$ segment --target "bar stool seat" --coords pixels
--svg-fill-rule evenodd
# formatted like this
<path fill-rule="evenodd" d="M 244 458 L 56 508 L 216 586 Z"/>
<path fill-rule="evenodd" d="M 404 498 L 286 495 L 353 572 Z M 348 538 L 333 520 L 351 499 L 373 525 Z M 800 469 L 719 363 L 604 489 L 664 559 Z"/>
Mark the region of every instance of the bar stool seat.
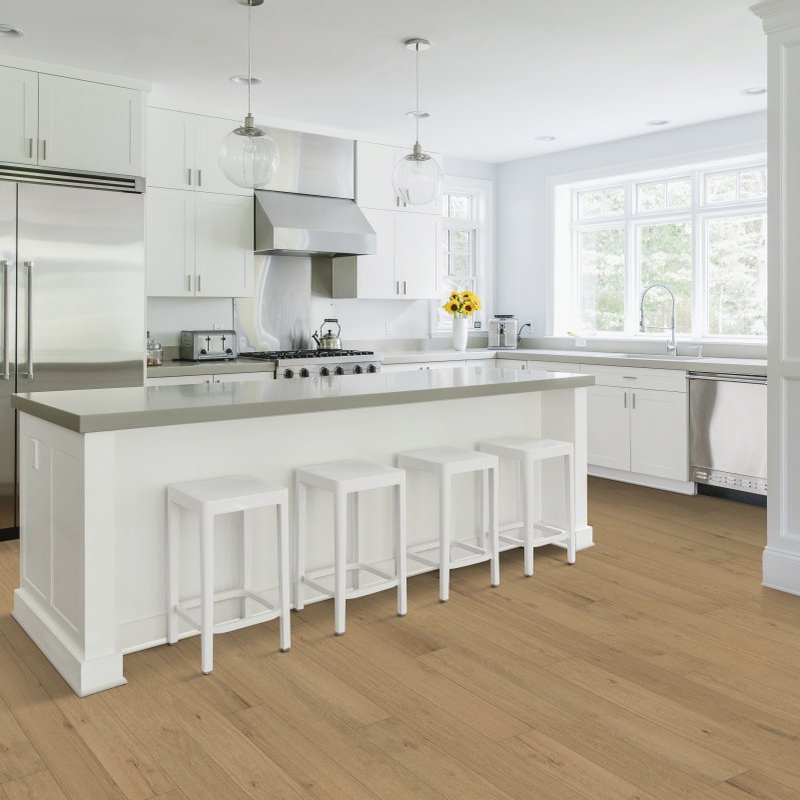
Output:
<path fill-rule="evenodd" d="M 334 629 L 337 636 L 345 633 L 346 601 L 382 590 L 397 587 L 397 614 L 405 617 L 407 610 L 405 499 L 405 474 L 403 470 L 364 460 L 342 460 L 295 469 L 297 535 L 295 597 L 295 609 L 304 609 L 306 586 L 334 600 Z M 396 511 L 394 517 L 395 571 L 393 575 L 363 560 L 359 525 L 361 492 L 394 487 L 396 494 Z M 331 492 L 334 500 L 334 565 L 310 572 L 305 569 L 307 492 L 309 487 Z M 382 580 L 362 585 L 361 575 L 363 571 Z M 347 558 L 348 527 L 352 527 L 353 553 Z M 333 592 L 318 581 L 331 576 L 335 577 Z M 347 573 L 353 573 L 352 588 L 347 589 Z"/>
<path fill-rule="evenodd" d="M 225 476 L 216 478 L 168 485 L 168 541 L 169 553 L 167 642 L 172 645 L 178 642 L 178 618 L 201 630 L 202 672 L 208 675 L 213 669 L 213 635 L 280 617 L 280 650 L 287 651 L 290 647 L 289 594 L 288 491 L 286 487 L 270 484 L 252 476 Z M 279 600 L 276 606 L 251 588 L 252 565 L 251 540 L 255 531 L 252 514 L 256 509 L 275 507 L 278 527 L 277 555 L 279 586 Z M 214 593 L 214 524 L 216 515 L 242 512 L 242 545 L 241 554 L 242 588 Z M 179 602 L 180 541 L 180 508 L 195 514 L 200 518 L 201 593 L 199 597 Z M 214 625 L 214 603 L 237 598 L 241 600 L 241 618 Z M 249 615 L 253 601 L 267 608 L 268 614 Z M 199 622 L 188 612 L 200 607 Z"/>
<path fill-rule="evenodd" d="M 522 500 L 523 520 L 502 524 L 499 530 L 499 538 L 504 548 L 524 547 L 524 575 L 531 576 L 534 570 L 534 548 L 548 544 L 556 544 L 566 547 L 568 564 L 574 564 L 576 555 L 576 541 L 574 519 L 573 443 L 565 441 L 513 435 L 484 441 L 478 443 L 478 450 L 518 462 L 520 471 L 520 492 Z M 535 509 L 541 507 L 541 498 L 537 495 L 534 474 L 535 465 L 550 459 L 562 459 L 564 471 L 564 500 L 566 525 L 562 527 L 544 524 Z M 508 531 L 522 529 L 522 536 L 511 536 Z M 534 535 L 537 530 L 541 535 Z"/>
<path fill-rule="evenodd" d="M 422 543 L 409 548 L 408 556 L 415 561 L 439 570 L 439 598 L 442 603 L 449 599 L 449 574 L 452 569 L 490 560 L 491 586 L 497 586 L 499 582 L 498 526 L 497 491 L 499 461 L 495 455 L 464 449 L 444 446 L 402 452 L 397 455 L 397 465 L 407 470 L 416 470 L 436 475 L 439 482 L 439 541 Z M 465 473 L 480 473 L 483 487 L 482 500 L 483 522 L 479 546 L 454 539 L 452 506 L 453 476 Z M 437 561 L 427 558 L 421 554 L 433 550 L 438 550 Z M 454 557 L 453 549 L 463 551 L 464 555 Z"/>

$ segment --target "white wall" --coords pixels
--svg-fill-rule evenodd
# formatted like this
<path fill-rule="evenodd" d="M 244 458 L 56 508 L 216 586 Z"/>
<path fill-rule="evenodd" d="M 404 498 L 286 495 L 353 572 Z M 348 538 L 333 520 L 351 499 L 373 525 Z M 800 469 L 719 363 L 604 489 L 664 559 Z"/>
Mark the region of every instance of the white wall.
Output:
<path fill-rule="evenodd" d="M 225 329 L 233 329 L 233 301 L 228 298 L 174 298 L 150 297 L 147 301 L 147 329 L 155 339 L 165 346 L 175 346 L 179 344 L 181 330 L 191 330 L 214 329 L 215 324 Z"/>
<path fill-rule="evenodd" d="M 618 174 L 654 166 L 678 166 L 708 157 L 731 155 L 740 148 L 766 151 L 766 114 L 758 113 L 665 131 L 498 165 L 496 186 L 497 294 L 497 312 L 515 314 L 520 320 L 533 322 L 532 337 L 547 335 L 547 313 L 550 284 L 549 228 L 550 222 L 548 180 L 556 176 L 612 170 Z"/>

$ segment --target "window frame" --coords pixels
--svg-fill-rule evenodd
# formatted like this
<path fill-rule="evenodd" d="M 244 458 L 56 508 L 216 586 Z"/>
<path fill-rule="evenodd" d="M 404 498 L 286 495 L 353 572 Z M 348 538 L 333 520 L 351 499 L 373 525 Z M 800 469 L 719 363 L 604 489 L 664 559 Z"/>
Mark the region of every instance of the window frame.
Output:
<path fill-rule="evenodd" d="M 706 175 L 730 171 L 737 171 L 737 193 L 740 185 L 740 173 L 752 169 L 767 169 L 766 153 L 751 153 L 733 158 L 699 160 L 690 165 L 676 162 L 673 166 L 636 170 L 607 172 L 600 177 L 563 176 L 549 180 L 552 201 L 550 254 L 552 288 L 548 324 L 548 335 L 563 335 L 567 329 L 581 326 L 581 278 L 578 242 L 581 231 L 624 227 L 625 233 L 625 289 L 623 301 L 624 327 L 622 332 L 596 331 L 597 337 L 615 339 L 660 340 L 663 336 L 656 332 L 641 333 L 638 329 L 639 290 L 641 275 L 638 247 L 640 228 L 645 225 L 688 221 L 692 228 L 692 330 L 679 336 L 683 340 L 765 343 L 766 336 L 708 333 L 708 266 L 707 223 L 709 219 L 760 215 L 767 216 L 767 197 L 742 199 L 706 204 L 705 181 Z M 625 189 L 625 213 L 581 219 L 579 215 L 579 195 L 587 191 L 606 191 L 623 185 Z M 666 208 L 666 184 L 671 180 L 692 178 L 692 201 L 690 206 L 672 209 Z M 665 188 L 664 208 L 645 211 L 637 211 L 639 185 L 663 181 Z"/>
<path fill-rule="evenodd" d="M 441 299 L 431 303 L 430 316 L 430 336 L 451 335 L 453 318 L 440 311 L 449 291 L 446 286 L 447 276 L 445 258 L 445 231 L 455 229 L 468 229 L 473 231 L 474 275 L 474 289 L 481 301 L 482 307 L 470 320 L 473 324 L 478 321 L 480 329 L 485 329 L 494 297 L 493 241 L 494 184 L 490 181 L 445 175 L 439 202 L 441 206 L 444 195 L 457 194 L 469 195 L 472 199 L 472 219 L 466 220 L 442 216 L 441 239 L 438 249 L 437 285 L 440 290 Z"/>

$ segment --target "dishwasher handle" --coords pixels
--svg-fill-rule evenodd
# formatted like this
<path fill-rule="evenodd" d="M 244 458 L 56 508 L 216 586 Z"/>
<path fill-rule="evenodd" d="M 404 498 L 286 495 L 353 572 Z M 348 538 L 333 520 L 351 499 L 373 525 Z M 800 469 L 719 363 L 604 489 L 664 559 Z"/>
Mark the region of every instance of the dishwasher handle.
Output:
<path fill-rule="evenodd" d="M 688 380 L 722 381 L 754 384 L 767 385 L 767 376 L 758 375 L 720 373 L 704 373 L 688 372 Z"/>

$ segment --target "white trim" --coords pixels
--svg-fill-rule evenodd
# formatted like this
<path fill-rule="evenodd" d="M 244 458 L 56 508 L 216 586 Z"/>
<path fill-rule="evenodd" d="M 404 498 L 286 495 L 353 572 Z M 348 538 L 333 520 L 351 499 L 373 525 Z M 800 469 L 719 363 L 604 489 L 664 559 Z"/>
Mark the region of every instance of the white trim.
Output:
<path fill-rule="evenodd" d="M 764 550 L 762 556 L 762 586 L 795 595 L 800 595 L 800 554 L 779 550 L 768 545 Z"/>
<path fill-rule="evenodd" d="M 587 475 L 622 482 L 688 495 L 696 495 L 696 484 L 692 482 L 681 481 L 653 476 L 589 464 L 587 468 Z"/>
<path fill-rule="evenodd" d="M 152 83 L 138 79 L 93 72 L 87 70 L 3 55 L 0 58 L 0 66 L 30 71 L 57 76 L 76 79 L 148 92 L 152 91 Z"/>
<path fill-rule="evenodd" d="M 766 0 L 750 7 L 752 13 L 762 19 L 763 28 L 765 33 L 772 34 L 800 25 L 800 8 L 796 0 Z"/>

